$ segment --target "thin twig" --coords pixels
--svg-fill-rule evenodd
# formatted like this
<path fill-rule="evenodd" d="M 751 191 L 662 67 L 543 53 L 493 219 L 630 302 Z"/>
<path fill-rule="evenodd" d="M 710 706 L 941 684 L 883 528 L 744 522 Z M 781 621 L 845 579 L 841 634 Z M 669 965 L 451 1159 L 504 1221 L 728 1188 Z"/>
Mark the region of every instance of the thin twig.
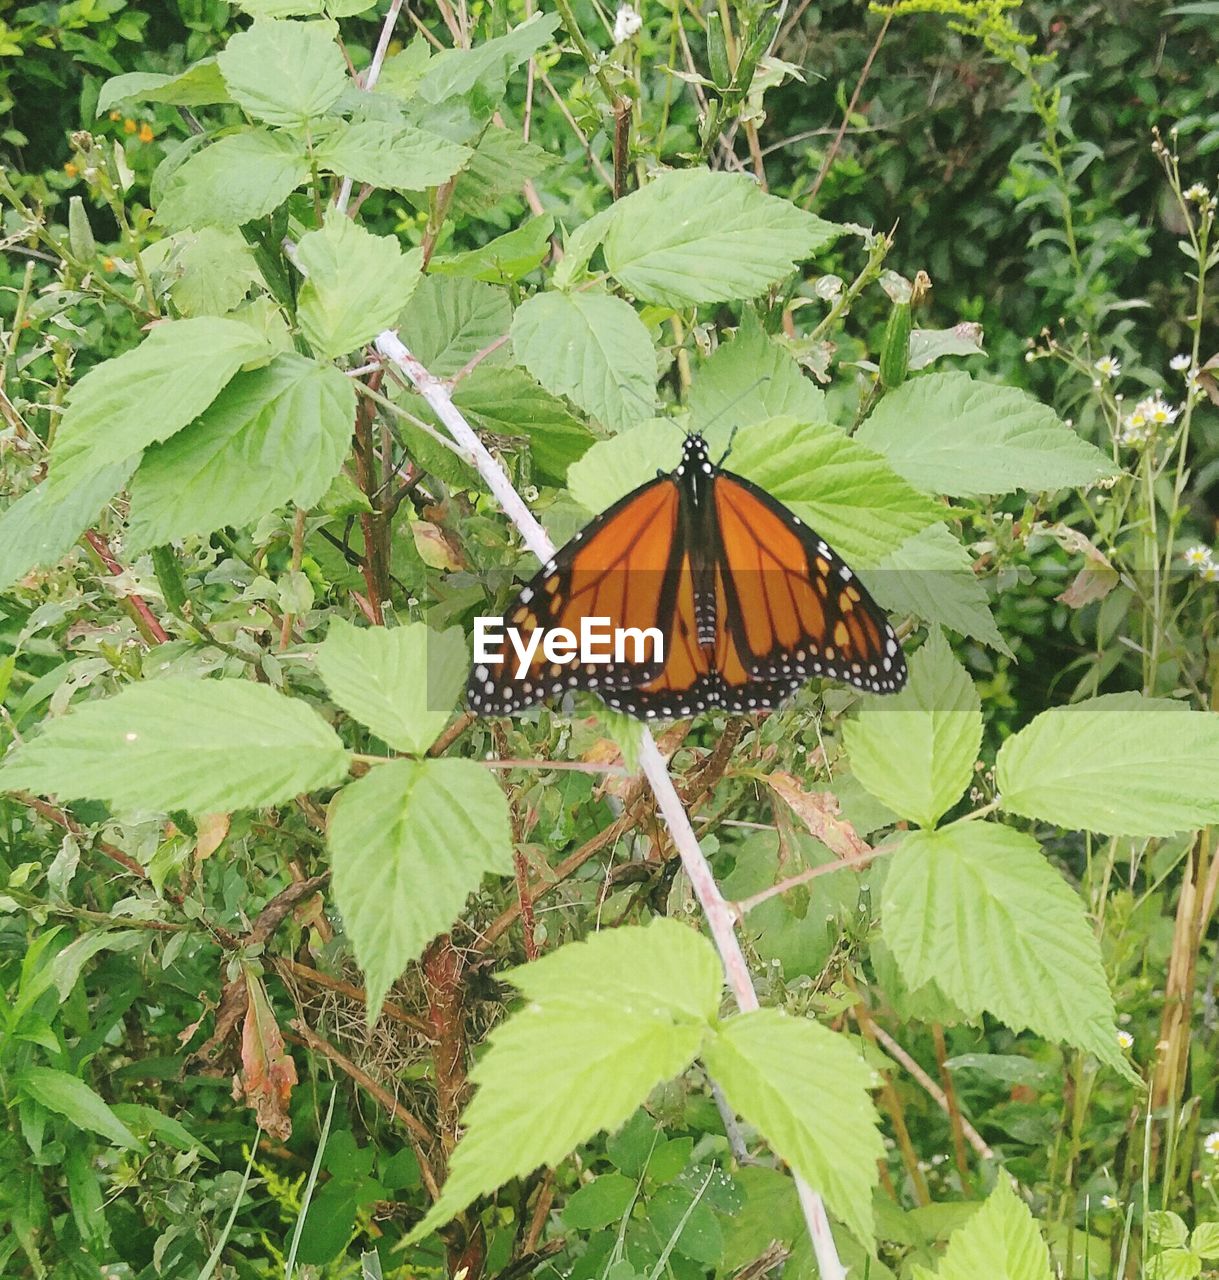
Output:
<path fill-rule="evenodd" d="M 283 959 L 276 963 L 294 978 L 313 986 L 339 994 L 363 1005 L 367 1003 L 366 992 L 361 988 L 294 960 Z M 411 1028 L 418 1034 L 430 1041 L 432 1037 L 431 1027 L 423 1019 L 410 1014 L 393 1001 L 385 1000 L 381 1004 L 380 1014 Z"/>
<path fill-rule="evenodd" d="M 646 726 L 640 730 L 639 758 L 644 774 L 654 793 L 687 876 L 701 904 L 733 994 L 743 1014 L 760 1008 L 746 961 L 735 932 L 736 911 L 722 895 L 696 837 L 663 758 Z M 384 331 L 376 339 L 377 350 L 400 367 L 456 441 L 472 456 L 478 471 L 529 547 L 545 565 L 556 552 L 548 535 L 454 403 L 446 383 L 429 372 L 392 331 Z M 845 1280 L 846 1272 L 839 1258 L 822 1198 L 798 1176 L 794 1179 L 822 1280 Z"/>

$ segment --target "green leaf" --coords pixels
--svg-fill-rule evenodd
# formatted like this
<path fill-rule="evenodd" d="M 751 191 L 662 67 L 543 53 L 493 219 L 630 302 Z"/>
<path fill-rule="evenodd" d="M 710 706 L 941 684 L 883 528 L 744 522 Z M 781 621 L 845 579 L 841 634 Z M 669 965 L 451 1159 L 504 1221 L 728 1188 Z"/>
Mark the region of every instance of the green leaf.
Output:
<path fill-rule="evenodd" d="M 329 835 L 336 900 L 367 984 L 367 1012 L 373 1021 L 389 988 L 435 935 L 449 927 L 488 871 L 507 875 L 513 869 L 507 800 L 491 774 L 473 761 L 443 759 L 416 762 L 403 760 L 378 766 L 342 791 L 330 809 Z"/>
<path fill-rule="evenodd" d="M 271 213 L 309 176 L 309 162 L 300 143 L 291 136 L 255 129 L 221 138 L 191 156 L 173 172 L 157 208 L 156 220 L 160 225 L 175 229 L 202 226 L 236 227 Z"/>
<path fill-rule="evenodd" d="M 554 218 L 548 214 L 530 220 L 511 232 L 493 239 L 479 248 L 461 253 L 433 258 L 429 268 L 432 273 L 468 277 L 498 284 L 508 284 L 520 279 L 538 267 L 550 251 L 550 238 L 554 230 Z"/>
<path fill-rule="evenodd" d="M 950 1237 L 948 1246 L 934 1274 L 934 1280 L 1027 1280 L 1053 1280 L 1049 1251 L 1027 1206 L 1016 1194 L 1007 1175 L 1001 1173 L 995 1188 L 980 1209 Z M 932 1280 L 933 1272 L 917 1265 L 914 1270 L 915 1280 Z"/>
<path fill-rule="evenodd" d="M 473 154 L 470 149 L 409 125 L 370 120 L 351 124 L 345 123 L 318 145 L 315 155 L 320 168 L 381 188 L 415 191 L 438 186 L 456 174 Z"/>
<path fill-rule="evenodd" d="M 980 698 L 965 669 L 958 662 L 942 634 L 937 629 L 909 661 L 909 683 L 897 696 L 867 696 L 857 719 L 845 724 L 844 739 L 855 776 L 869 792 L 895 812 L 925 828 L 931 828 L 955 805 L 971 782 L 981 742 L 983 726 Z"/>
<path fill-rule="evenodd" d="M 53 485 L 44 481 L 15 501 L 0 514 L 0 591 L 4 591 L 34 567 L 53 563 L 65 555 L 84 531 L 97 517 L 103 506 L 124 484 L 133 470 L 135 458 L 125 462 L 106 466 L 81 476 L 76 484 Z"/>
<path fill-rule="evenodd" d="M 878 455 L 834 427 L 802 423 L 780 418 L 741 429 L 725 467 L 754 481 L 801 518 L 855 567 L 873 566 L 918 531 L 947 517 L 948 510 L 910 486 Z"/>
<path fill-rule="evenodd" d="M 568 471 L 568 486 L 573 498 L 590 512 L 597 513 L 645 482 L 654 478 L 659 468 L 670 472 L 678 463 L 682 455 L 683 431 L 672 419 L 651 419 L 611 439 L 598 441 Z"/>
<path fill-rule="evenodd" d="M 1190 1238 L 1190 1247 L 1193 1252 L 1203 1259 L 1212 1260 L 1219 1259 L 1219 1222 L 1203 1222 L 1196 1225 Z"/>
<path fill-rule="evenodd" d="M 787 1017 L 779 1010 L 763 1009 L 726 1019 L 703 1050 L 703 1061 L 733 1108 L 765 1138 L 769 1146 L 801 1177 L 823 1195 L 831 1211 L 865 1244 L 873 1237 L 871 1198 L 878 1179 L 877 1162 L 883 1155 L 883 1143 L 876 1127 L 877 1117 L 868 1092 L 878 1081 L 847 1039 L 807 1019 Z"/>
<path fill-rule="evenodd" d="M 115 1103 L 112 1109 L 115 1115 L 125 1124 L 134 1131 L 161 1139 L 179 1151 L 197 1151 L 205 1158 L 216 1162 L 219 1158 L 212 1150 L 193 1135 L 177 1120 L 154 1107 L 135 1103 Z"/>
<path fill-rule="evenodd" d="M 303 792 L 337 784 L 346 775 L 348 757 L 335 733 L 307 704 L 251 682 L 169 677 L 130 686 L 111 698 L 92 701 L 49 723 L 0 765 L 0 787 L 7 790 L 28 789 L 69 799 L 97 799 L 121 809 L 215 813 L 285 802 Z"/>
<path fill-rule="evenodd" d="M 535 15 L 504 35 L 483 41 L 467 49 L 446 49 L 431 58 L 416 85 L 416 94 L 426 102 L 437 103 L 467 95 L 476 90 L 487 105 L 486 116 L 490 115 L 504 93 L 509 75 L 548 42 L 561 21 L 559 13 Z"/>
<path fill-rule="evenodd" d="M 988 645 L 1011 657 L 1011 651 L 994 622 L 986 590 L 974 573 L 971 555 L 948 526 L 937 524 L 921 530 L 885 556 L 875 568 L 861 573 L 865 585 L 880 605 L 890 613 L 910 613 L 929 623 L 940 625 Z"/>
<path fill-rule="evenodd" d="M 333 23 L 261 19 L 245 31 L 232 36 L 216 59 L 232 99 L 254 118 L 276 126 L 296 126 L 325 115 L 342 94 L 348 83 L 346 67 L 341 51 L 335 41 Z"/>
<path fill-rule="evenodd" d="M 63 416 L 52 448 L 49 480 L 53 493 L 66 487 L 78 489 L 98 470 L 120 463 L 129 465 L 146 446 L 171 436 L 202 413 L 243 364 L 267 361 L 271 354 L 269 343 L 245 324 L 208 316 L 158 324 L 138 347 L 91 369 L 68 393 L 68 410 Z"/>
<path fill-rule="evenodd" d="M 1162 836 L 1219 822 L 1219 713 L 1192 710 L 1168 699 L 1146 699 L 1134 694 L 1110 694 L 1075 705 L 1048 709 L 1004 743 L 997 757 L 996 782 L 1004 808 L 1010 812 L 1071 828 L 1138 837 Z"/>
<path fill-rule="evenodd" d="M 425 275 L 408 302 L 398 324 L 402 339 L 426 368 L 436 376 L 447 378 L 458 374 L 470 360 L 507 334 L 512 322 L 512 308 L 506 291 L 469 279 L 440 279 Z M 487 356 L 479 367 L 503 363 L 509 356 L 502 348 Z"/>
<path fill-rule="evenodd" d="M 395 324 L 420 277 L 422 257 L 420 249 L 403 254 L 396 238 L 375 236 L 342 214 L 331 211 L 321 229 L 303 235 L 298 246 L 298 261 L 307 278 L 299 293 L 298 314 L 302 332 L 316 354 L 330 359 L 348 353 Z"/>
<path fill-rule="evenodd" d="M 554 1165 L 595 1133 L 621 1126 L 656 1085 L 683 1072 L 696 1055 L 719 1005 L 723 972 L 713 946 L 688 927 L 661 917 L 646 928 L 627 926 L 605 931 L 502 975 L 526 995 L 525 1006 L 490 1033 L 490 1046 L 470 1073 L 479 1088 L 463 1117 L 465 1134 L 451 1157 L 449 1178 L 439 1200 L 409 1238 L 422 1239 L 480 1195 L 543 1164 Z"/>
<path fill-rule="evenodd" d="M 602 246 L 608 271 L 640 300 L 677 307 L 756 297 L 789 274 L 797 264 L 833 242 L 845 229 L 799 209 L 790 202 L 765 194 L 749 176 L 696 169 L 668 172 L 619 202 Z"/>
<path fill-rule="evenodd" d="M 984 355 L 981 326 L 971 322 L 962 322 L 948 329 L 912 329 L 909 338 L 909 371 L 920 370 L 946 356 L 963 356 Z"/>
<path fill-rule="evenodd" d="M 491 127 L 479 138 L 475 149 L 455 185 L 450 212 L 460 216 L 486 215 L 509 196 L 519 202 L 522 184 L 538 176 L 555 163 L 553 156 L 541 147 L 505 129 Z"/>
<path fill-rule="evenodd" d="M 169 289 L 175 305 L 184 315 L 224 315 L 240 305 L 252 284 L 258 282 L 260 278 L 255 258 L 244 238 L 235 230 L 204 227 L 195 232 L 181 232 L 163 242 L 173 253 L 165 273 L 174 277 Z"/>
<path fill-rule="evenodd" d="M 689 402 L 693 425 L 715 444 L 726 444 L 734 429 L 785 416 L 805 423 L 826 421 L 825 397 L 802 372 L 797 362 L 781 345 L 767 336 L 752 311 L 746 311 L 734 339 L 720 346 L 700 370 L 691 387 Z"/>
<path fill-rule="evenodd" d="M 966 820 L 937 831 L 909 834 L 891 862 L 883 889 L 882 932 L 907 982 L 915 988 L 931 980 L 972 1019 L 987 1010 L 1016 1031 L 1027 1027 L 1050 1041 L 1076 1045 L 1127 1075 L 1131 1073 L 1117 1042 L 1114 1009 L 1102 966 L 1099 945 L 1080 900 L 1046 859 L 1034 838 L 996 823 Z"/>
<path fill-rule="evenodd" d="M 547 392 L 522 368 L 481 364 L 455 385 L 453 401 L 477 430 L 495 435 L 527 438 L 534 469 L 544 478 L 559 484 L 564 483 L 569 467 L 586 453 L 595 440 L 592 434 L 570 411 L 565 402 Z"/>
<path fill-rule="evenodd" d="M 467 674 L 469 655 L 461 628 L 437 632 L 418 622 L 395 628 L 358 628 L 335 616 L 317 653 L 317 668 L 334 699 L 391 747 L 420 755 L 427 750 L 448 721 Z"/>
<path fill-rule="evenodd" d="M 580 1187 L 565 1204 L 562 1213 L 563 1222 L 572 1230 L 594 1230 L 621 1220 L 634 1202 L 637 1192 L 636 1181 L 619 1173 L 608 1173 L 600 1176 Z"/>
<path fill-rule="evenodd" d="M 1185 1247 L 1188 1239 L 1188 1229 L 1183 1219 L 1173 1211 L 1150 1211 L 1146 1216 L 1144 1227 L 1147 1243 L 1153 1251 Z"/>
<path fill-rule="evenodd" d="M 648 331 L 630 304 L 609 295 L 586 292 L 573 294 L 543 293 L 530 298 L 518 309 L 512 323 L 512 343 L 518 358 L 547 390 L 570 397 L 578 406 L 617 431 L 650 417 L 655 406 L 656 357 Z"/>
<path fill-rule="evenodd" d="M 100 116 L 126 102 L 156 102 L 188 107 L 217 104 L 230 101 L 228 93 L 215 58 L 205 58 L 177 74 L 134 72 L 112 77 L 101 86 L 94 115 Z"/>
<path fill-rule="evenodd" d="M 1065 425 L 1053 411 L 1020 389 L 976 382 L 964 371 L 929 374 L 912 380 L 884 397 L 857 433 L 856 439 L 883 454 L 898 473 L 920 488 L 952 496 L 980 496 L 1006 493 L 1019 489 L 1038 491 L 1089 484 L 1116 471 L 1111 460 Z"/>
<path fill-rule="evenodd" d="M 289 501 L 307 510 L 319 502 L 347 456 L 355 412 L 355 395 L 350 379 L 332 367 L 292 353 L 278 356 L 266 367 L 236 376 L 194 424 L 146 452 L 131 485 L 130 541 L 134 548 L 154 547 L 193 534 L 205 534 L 224 526 L 245 527 Z"/>
<path fill-rule="evenodd" d="M 16 1076 L 15 1083 L 19 1092 L 66 1119 L 78 1128 L 101 1135 L 116 1146 L 143 1151 L 143 1145 L 96 1092 L 76 1076 L 60 1070 L 36 1066 L 27 1068 Z"/>

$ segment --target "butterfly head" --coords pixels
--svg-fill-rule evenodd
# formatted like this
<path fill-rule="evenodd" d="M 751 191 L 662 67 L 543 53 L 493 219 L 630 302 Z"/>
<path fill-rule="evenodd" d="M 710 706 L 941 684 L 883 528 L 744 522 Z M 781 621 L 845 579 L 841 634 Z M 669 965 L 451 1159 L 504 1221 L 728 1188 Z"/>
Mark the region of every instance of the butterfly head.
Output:
<path fill-rule="evenodd" d="M 678 476 L 689 472 L 698 473 L 711 471 L 710 459 L 706 442 L 703 436 L 698 433 L 691 433 L 685 440 L 682 459 L 677 472 Z"/>

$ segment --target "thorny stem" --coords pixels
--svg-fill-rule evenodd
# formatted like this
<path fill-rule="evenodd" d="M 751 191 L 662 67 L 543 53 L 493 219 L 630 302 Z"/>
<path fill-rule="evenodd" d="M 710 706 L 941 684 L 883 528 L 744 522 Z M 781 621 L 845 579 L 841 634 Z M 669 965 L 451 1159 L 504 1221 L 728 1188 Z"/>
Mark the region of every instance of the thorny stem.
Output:
<path fill-rule="evenodd" d="M 742 1014 L 760 1008 L 748 967 L 735 932 L 735 911 L 721 893 L 653 737 L 646 727 L 641 728 L 639 757 L 642 770 L 653 791 L 689 881 L 703 909 L 729 984 Z M 404 372 L 463 450 L 470 455 L 480 474 L 533 553 L 545 564 L 556 552 L 547 534 L 456 406 L 445 383 L 430 373 L 391 330 L 382 332 L 375 341 L 376 348 Z M 846 1280 L 846 1272 L 838 1255 L 821 1196 L 797 1176 L 795 1183 L 822 1280 Z"/>

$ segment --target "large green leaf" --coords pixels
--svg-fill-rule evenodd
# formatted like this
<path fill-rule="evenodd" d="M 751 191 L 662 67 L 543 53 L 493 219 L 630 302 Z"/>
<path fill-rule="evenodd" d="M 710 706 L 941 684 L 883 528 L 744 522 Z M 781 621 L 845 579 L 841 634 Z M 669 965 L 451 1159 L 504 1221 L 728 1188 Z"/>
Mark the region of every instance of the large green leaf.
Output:
<path fill-rule="evenodd" d="M 77 485 L 53 486 L 46 480 L 15 501 L 0 514 L 0 591 L 5 590 L 34 567 L 53 563 L 65 555 L 88 526 L 93 522 L 104 505 L 124 484 L 132 471 L 135 459 L 110 465 L 81 476 Z"/>
<path fill-rule="evenodd" d="M 683 432 L 672 419 L 651 419 L 611 439 L 597 441 L 568 471 L 568 486 L 573 498 L 590 512 L 601 511 L 638 486 L 655 478 L 658 470 L 671 471 L 682 457 Z"/>
<path fill-rule="evenodd" d="M 522 184 L 537 177 L 556 162 L 554 156 L 543 148 L 506 129 L 492 127 L 478 139 L 472 156 L 456 180 L 451 208 L 454 214 L 465 217 L 485 216 L 504 200 L 519 201 Z"/>
<path fill-rule="evenodd" d="M 1070 706 L 1048 709 L 1004 743 L 997 757 L 996 782 L 1003 805 L 1008 811 L 1066 827 L 1139 837 L 1162 836 L 1219 822 L 1219 713 L 1196 711 L 1165 699 L 1146 699 L 1134 694 L 1112 694 Z"/>
<path fill-rule="evenodd" d="M 298 246 L 298 261 L 306 277 L 298 302 L 298 316 L 303 334 L 317 355 L 332 358 L 348 353 L 395 324 L 420 277 L 422 255 L 418 249 L 404 255 L 395 237 L 373 235 L 342 214 L 332 212 L 321 229 L 303 235 Z"/>
<path fill-rule="evenodd" d="M 229 101 L 228 93 L 215 58 L 205 58 L 176 74 L 133 72 L 112 77 L 101 86 L 94 114 L 100 117 L 122 103 L 134 101 L 167 103 L 180 106 L 210 105 Z"/>
<path fill-rule="evenodd" d="M 523 991 L 528 1004 L 491 1032 L 489 1048 L 470 1073 L 479 1089 L 463 1116 L 465 1134 L 451 1157 L 449 1177 L 440 1199 L 411 1235 L 417 1240 L 442 1224 L 478 1196 L 540 1165 L 555 1165 L 575 1147 L 599 1131 L 616 1129 L 636 1110 L 654 1086 L 683 1072 L 697 1054 L 721 1000 L 722 970 L 711 944 L 687 927 L 661 917 L 645 928 L 629 926 L 603 932 L 501 976 Z"/>
<path fill-rule="evenodd" d="M 867 697 L 857 719 L 846 723 L 844 737 L 854 775 L 870 793 L 896 813 L 929 829 L 959 800 L 972 779 L 983 730 L 980 698 L 968 674 L 955 657 L 938 628 L 909 661 L 909 683 L 897 696 Z"/>
<path fill-rule="evenodd" d="M 941 625 L 985 643 L 1011 657 L 1011 652 L 996 625 L 991 611 L 986 590 L 973 571 L 973 562 L 968 550 L 945 524 L 935 524 L 918 532 L 882 559 L 876 567 L 861 574 L 866 586 L 880 605 L 891 613 L 910 613 L 927 622 Z"/>
<path fill-rule="evenodd" d="M 874 565 L 914 533 L 945 518 L 947 511 L 932 499 L 916 491 L 879 456 L 832 426 L 806 424 L 780 418 L 741 429 L 725 466 L 760 485 L 799 516 L 856 568 Z"/>
<path fill-rule="evenodd" d="M 309 163 L 301 142 L 289 136 L 257 129 L 226 136 L 192 155 L 173 172 L 157 208 L 157 223 L 175 229 L 209 226 L 236 227 L 271 213 L 309 176 Z"/>
<path fill-rule="evenodd" d="M 603 245 L 606 266 L 619 282 L 642 300 L 678 307 L 756 297 L 791 272 L 794 267 L 834 241 L 845 229 L 797 208 L 791 202 L 764 194 L 755 181 L 745 175 L 694 169 L 666 173 L 618 203 Z"/>
<path fill-rule="evenodd" d="M 249 327 L 235 321 L 212 317 L 198 317 L 157 325 L 139 346 L 94 368 L 73 387 L 52 448 L 49 481 L 55 491 L 64 486 L 79 490 L 100 468 L 131 462 L 148 445 L 169 437 L 200 415 L 243 364 L 268 361 L 272 353 L 268 341 Z"/>
<path fill-rule="evenodd" d="M 418 622 L 395 628 L 358 628 L 335 616 L 317 653 L 318 670 L 335 700 L 394 749 L 418 754 L 426 751 L 448 721 L 466 677 L 469 655 L 462 630 L 456 627 L 439 633 Z"/>
<path fill-rule="evenodd" d="M 503 96 L 509 74 L 546 44 L 560 23 L 560 15 L 556 12 L 536 15 L 504 35 L 481 41 L 472 48 L 445 50 L 430 58 L 415 87 L 418 96 L 428 102 L 435 103 L 475 93 L 486 103 L 488 116 Z"/>
<path fill-rule="evenodd" d="M 823 1195 L 830 1209 L 862 1241 L 870 1244 L 873 1234 L 871 1199 L 878 1177 L 878 1161 L 885 1153 L 868 1090 L 879 1082 L 847 1039 L 807 1019 L 788 1017 L 778 1010 L 764 1009 L 727 1019 L 705 1046 L 701 1057 L 733 1108 L 764 1137 L 771 1148 L 800 1176 Z"/>
<path fill-rule="evenodd" d="M 1008 1176 L 1001 1173 L 994 1189 L 980 1209 L 950 1236 L 947 1248 L 934 1272 L 916 1264 L 913 1280 L 1036 1280 L 1052 1280 L 1053 1275 L 1048 1248 L 1027 1205 L 1018 1197 Z"/>
<path fill-rule="evenodd" d="M 536 295 L 518 309 L 512 323 L 512 343 L 518 358 L 548 391 L 568 396 L 585 411 L 614 429 L 626 428 L 651 416 L 655 405 L 656 357 L 648 331 L 630 304 L 607 294 L 550 292 Z"/>
<path fill-rule="evenodd" d="M 92 701 L 49 723 L 0 765 L 0 789 L 27 789 L 68 799 L 97 799 L 122 809 L 211 813 L 283 803 L 303 792 L 337 784 L 347 772 L 348 757 L 335 733 L 307 704 L 248 681 L 168 677 L 131 686 L 111 698 Z"/>
<path fill-rule="evenodd" d="M 429 371 L 439 377 L 454 377 L 474 357 L 508 334 L 512 321 L 512 308 L 506 290 L 471 279 L 448 279 L 425 276 L 408 301 L 400 319 L 399 327 L 402 339 Z M 501 347 L 486 356 L 478 367 L 501 364 L 508 359 L 508 353 Z"/>
<path fill-rule="evenodd" d="M 395 761 L 378 767 L 344 789 L 331 808 L 329 835 L 336 901 L 366 980 L 368 1016 L 374 1020 L 388 989 L 435 935 L 450 926 L 487 872 L 511 873 L 512 849 L 506 796 L 488 771 L 470 760 Z"/>
<path fill-rule="evenodd" d="M 548 214 L 529 220 L 516 229 L 494 239 L 476 249 L 432 259 L 429 269 L 432 273 L 468 277 L 498 284 L 508 284 L 521 278 L 538 267 L 550 251 L 550 238 L 554 232 L 554 218 Z"/>
<path fill-rule="evenodd" d="M 194 424 L 146 452 L 131 485 L 131 543 L 136 548 L 155 546 L 193 534 L 203 534 L 228 525 L 243 527 L 290 501 L 307 510 L 323 496 L 349 451 L 356 396 L 349 379 L 332 367 L 290 353 L 278 356 L 268 367 L 237 375 Z"/>
<path fill-rule="evenodd" d="M 370 120 L 341 126 L 318 146 L 315 154 L 320 168 L 378 187 L 414 191 L 436 186 L 450 179 L 471 157 L 470 149 L 409 125 Z"/>
<path fill-rule="evenodd" d="M 143 1150 L 143 1145 L 97 1093 L 83 1081 L 70 1073 L 48 1067 L 32 1066 L 18 1073 L 14 1082 L 19 1091 L 56 1114 L 62 1115 L 78 1128 L 101 1135 L 119 1147 Z"/>
<path fill-rule="evenodd" d="M 826 422 L 825 395 L 804 375 L 794 357 L 766 335 L 752 311 L 747 311 L 734 338 L 721 346 L 700 369 L 691 386 L 689 401 L 693 425 L 715 444 L 727 443 L 734 429 L 784 416 L 802 422 Z"/>
<path fill-rule="evenodd" d="M 974 496 L 1007 493 L 1020 488 L 1037 491 L 1087 484 L 1116 471 L 1111 459 L 1075 434 L 1052 410 L 1019 389 L 974 381 L 967 373 L 957 371 L 930 374 L 909 381 L 884 397 L 857 433 L 857 439 L 885 455 L 896 470 L 918 487 L 952 496 Z"/>
<path fill-rule="evenodd" d="M 907 983 L 914 988 L 933 982 L 972 1019 L 986 1010 L 1015 1030 L 1028 1028 L 1047 1039 L 1083 1048 L 1126 1074 L 1129 1070 L 1118 1045 L 1114 1008 L 1103 970 L 1099 945 L 1080 901 L 1031 836 L 996 823 L 966 820 L 937 831 L 910 834 L 891 861 L 883 888 L 882 933 Z"/>
<path fill-rule="evenodd" d="M 347 87 L 348 77 L 343 55 L 334 39 L 334 26 L 330 23 L 262 19 L 232 37 L 216 58 L 230 95 L 251 117 L 272 125 L 295 126 L 325 115 Z"/>
<path fill-rule="evenodd" d="M 171 278 L 170 292 L 176 307 L 184 315 L 225 315 L 238 307 L 253 284 L 260 280 L 256 259 L 248 244 L 237 230 L 203 226 L 196 231 L 181 231 L 159 243 L 166 248 L 166 258 L 161 268 L 162 278 Z"/>

